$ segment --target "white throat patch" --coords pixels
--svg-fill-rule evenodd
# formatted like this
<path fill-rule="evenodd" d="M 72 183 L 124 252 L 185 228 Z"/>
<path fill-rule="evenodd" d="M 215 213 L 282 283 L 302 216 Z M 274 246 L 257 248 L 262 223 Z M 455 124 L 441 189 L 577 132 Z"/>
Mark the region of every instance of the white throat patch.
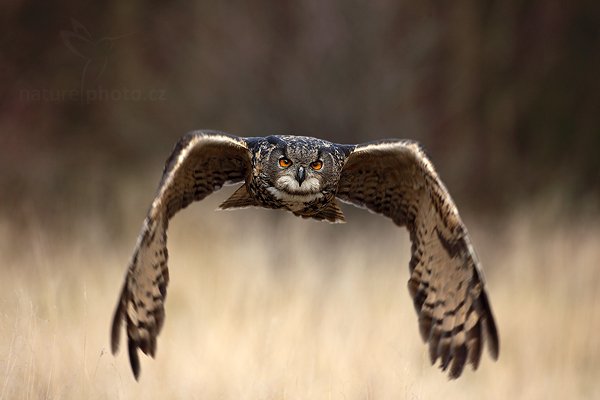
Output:
<path fill-rule="evenodd" d="M 309 178 L 304 181 L 301 186 L 299 184 L 297 180 L 288 176 L 283 176 L 276 180 L 274 187 L 266 188 L 276 199 L 289 203 L 307 203 L 323 197 L 323 194 L 319 192 L 319 181 L 315 178 Z"/>

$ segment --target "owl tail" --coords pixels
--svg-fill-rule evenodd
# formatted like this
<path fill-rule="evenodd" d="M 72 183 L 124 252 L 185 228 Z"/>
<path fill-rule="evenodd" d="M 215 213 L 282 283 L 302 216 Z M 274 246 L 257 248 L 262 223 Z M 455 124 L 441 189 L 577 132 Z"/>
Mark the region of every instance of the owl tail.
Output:
<path fill-rule="evenodd" d="M 294 214 L 301 217 L 306 218 L 310 218 L 315 219 L 320 221 L 324 221 L 332 223 L 345 223 L 345 217 L 339 205 L 336 201 L 333 201 L 328 204 L 322 209 L 315 213 L 307 214 L 300 212 L 295 212 Z"/>
<path fill-rule="evenodd" d="M 345 217 L 339 205 L 336 201 L 333 201 L 330 203 L 316 215 L 312 217 L 319 220 L 325 220 L 331 223 L 345 223 Z"/>
<path fill-rule="evenodd" d="M 254 206 L 258 206 L 255 200 L 250 194 L 247 189 L 246 183 L 239 188 L 226 200 L 217 208 L 224 210 L 225 209 L 229 209 L 244 208 Z"/>

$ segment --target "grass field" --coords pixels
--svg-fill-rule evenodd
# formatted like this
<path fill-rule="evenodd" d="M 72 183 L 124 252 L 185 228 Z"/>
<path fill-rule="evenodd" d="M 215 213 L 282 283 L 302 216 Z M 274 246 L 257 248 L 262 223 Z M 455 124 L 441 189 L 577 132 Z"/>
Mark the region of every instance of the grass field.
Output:
<path fill-rule="evenodd" d="M 109 326 L 126 267 L 148 200 L 123 202 L 123 219 L 116 219 L 125 233 L 114 235 L 101 212 L 51 229 L 35 216 L 17 227 L 6 218 L 0 219 L 0 399 L 431 399 L 436 398 L 483 399 L 600 398 L 600 268 L 600 220 L 557 218 L 547 211 L 516 210 L 512 218 L 491 222 L 464 215 L 484 267 L 501 340 L 500 360 L 493 363 L 485 352 L 478 372 L 468 369 L 458 381 L 450 381 L 435 367 L 429 365 L 427 350 L 419 336 L 416 316 L 407 291 L 409 248 L 408 235 L 383 218 L 351 210 L 346 225 L 331 225 L 297 219 L 290 215 L 263 210 L 212 212 L 224 195 L 216 195 L 176 216 L 169 233 L 171 283 L 168 294 L 166 323 L 159 339 L 156 359 L 142 357 L 142 372 L 139 383 L 133 379 L 124 350 L 113 358 L 109 348 Z"/>

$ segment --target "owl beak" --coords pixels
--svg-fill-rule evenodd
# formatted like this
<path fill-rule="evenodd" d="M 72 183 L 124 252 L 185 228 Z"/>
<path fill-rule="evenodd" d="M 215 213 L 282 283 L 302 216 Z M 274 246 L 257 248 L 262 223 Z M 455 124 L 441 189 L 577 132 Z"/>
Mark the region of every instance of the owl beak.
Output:
<path fill-rule="evenodd" d="M 304 167 L 300 166 L 297 171 L 296 178 L 299 184 L 300 187 L 305 178 L 305 171 Z"/>

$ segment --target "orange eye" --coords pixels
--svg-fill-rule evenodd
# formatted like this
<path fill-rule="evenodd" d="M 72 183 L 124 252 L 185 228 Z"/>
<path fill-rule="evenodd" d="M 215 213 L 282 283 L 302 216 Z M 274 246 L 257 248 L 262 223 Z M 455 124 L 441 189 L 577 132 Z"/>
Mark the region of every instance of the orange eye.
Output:
<path fill-rule="evenodd" d="M 290 160 L 284 157 L 283 157 L 279 159 L 279 165 L 284 168 L 290 167 L 289 166 L 293 163 Z"/>
<path fill-rule="evenodd" d="M 322 169 L 323 163 L 322 161 L 314 161 L 316 162 L 312 162 L 310 165 L 313 170 L 318 170 Z"/>

